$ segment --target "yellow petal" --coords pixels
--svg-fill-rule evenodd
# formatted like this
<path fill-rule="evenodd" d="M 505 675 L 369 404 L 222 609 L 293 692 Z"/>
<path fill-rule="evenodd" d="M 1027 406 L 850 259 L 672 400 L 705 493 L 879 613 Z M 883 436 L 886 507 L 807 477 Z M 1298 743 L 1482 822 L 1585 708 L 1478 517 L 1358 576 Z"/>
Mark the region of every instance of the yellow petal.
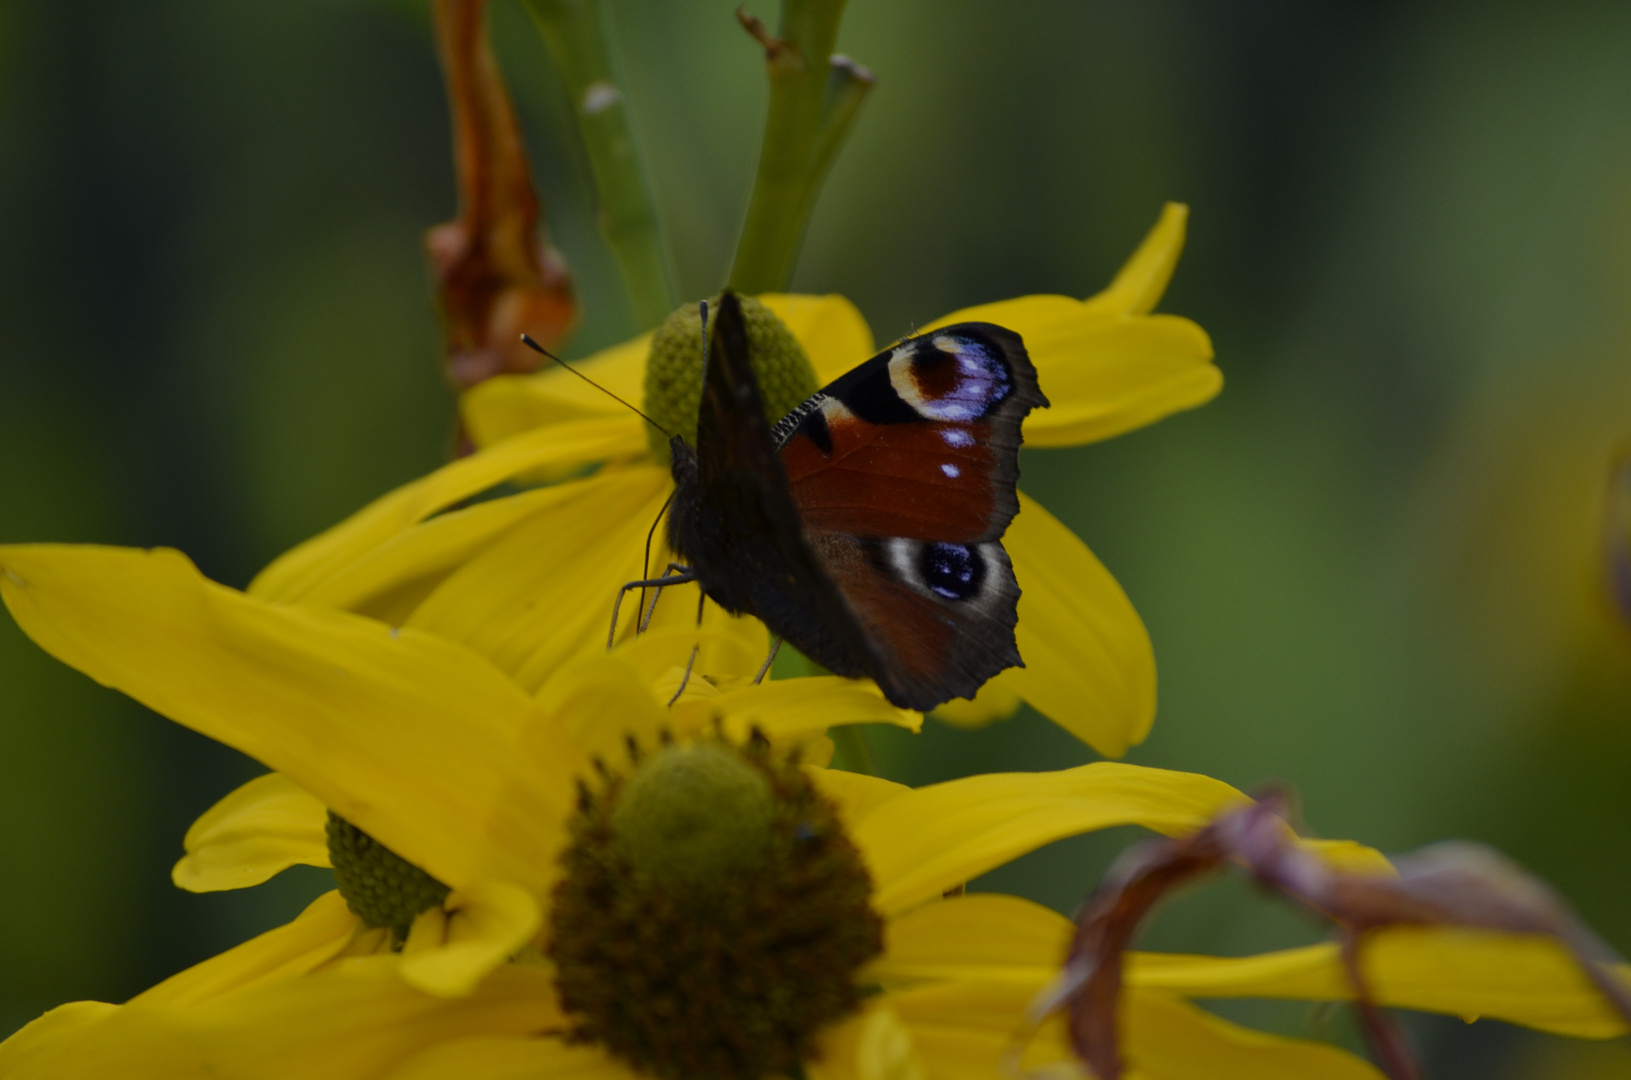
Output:
<path fill-rule="evenodd" d="M 931 1074 L 917 1048 L 912 1033 L 887 999 L 873 1003 L 863 1012 L 821 1032 L 817 1053 L 804 1066 L 811 1080 L 928 1080 Z"/>
<path fill-rule="evenodd" d="M 809 766 L 805 766 L 805 772 L 819 790 L 836 804 L 844 827 L 852 834 L 862 823 L 885 804 L 911 791 L 911 787 L 881 778 L 853 772 Z"/>
<path fill-rule="evenodd" d="M 758 298 L 786 324 L 803 347 L 816 373 L 818 385 L 823 386 L 872 356 L 875 351 L 871 332 L 864 319 L 851 302 L 841 295 L 764 294 Z"/>
<path fill-rule="evenodd" d="M 1625 1033 L 1626 1028 L 1559 945 L 1546 938 L 1457 930 L 1402 928 L 1378 933 L 1366 946 L 1363 965 L 1380 1004 L 1446 1013 L 1472 1019 L 1482 1016 L 1576 1037 L 1607 1038 Z M 1209 998 L 1244 997 L 1345 1000 L 1353 996 L 1334 943 L 1243 958 L 1131 954 L 1128 967 L 1128 983 L 1168 993 Z M 1621 978 L 1631 978 L 1631 967 L 1619 967 Z"/>
<path fill-rule="evenodd" d="M 119 1011 L 121 1006 L 95 1001 L 77 1001 L 54 1008 L 28 1024 L 0 1043 L 0 1076 L 11 1078 L 28 1078 L 43 1076 L 42 1063 L 47 1062 L 64 1047 L 70 1047 L 91 1030 Z"/>
<path fill-rule="evenodd" d="M 757 726 L 774 742 L 818 735 L 835 724 L 882 723 L 917 731 L 921 728 L 922 715 L 890 705 L 873 683 L 830 676 L 815 676 L 736 686 L 716 696 L 679 702 L 672 711 L 674 725 L 681 731 L 705 731 L 717 718 L 733 738 L 741 738 Z"/>
<path fill-rule="evenodd" d="M 662 702 L 667 703 L 673 695 L 673 687 L 657 688 L 657 682 L 672 670 L 684 670 L 694 646 L 699 649 L 692 671 L 708 677 L 751 677 L 757 673 L 768 654 L 768 633 L 757 619 L 731 617 L 711 603 L 705 609 L 703 626 L 697 627 L 692 621 L 682 626 L 652 624 L 653 628 L 631 640 L 620 642 L 615 653 L 635 669 L 641 682 Z M 688 692 L 707 684 L 699 680 L 697 686 L 686 685 Z M 665 598 L 659 608 L 660 613 L 669 603 L 665 589 Z M 638 593 L 631 593 L 630 604 L 634 603 Z M 674 607 L 695 607 L 681 602 Z M 629 618 L 635 617 L 631 606 Z"/>
<path fill-rule="evenodd" d="M 1212 1080 L 1385 1080 L 1383 1074 L 1369 1063 L 1337 1047 L 1319 1042 L 1271 1035 L 1231 1023 L 1187 1003 L 1134 992 L 1123 1000 L 1124 1055 L 1131 1069 L 1149 1080 L 1192 1080 L 1200 1076 Z"/>
<path fill-rule="evenodd" d="M 869 862 L 876 888 L 873 905 L 887 916 L 903 912 L 1019 855 L 1063 837 L 1116 825 L 1139 824 L 1169 835 L 1182 834 L 1206 824 L 1223 807 L 1245 799 L 1235 788 L 1206 776 L 1106 762 L 1055 772 L 981 775 L 920 788 L 884 804 L 857 827 L 853 837 Z"/>
<path fill-rule="evenodd" d="M 929 328 L 964 321 L 989 321 L 1020 333 L 1052 407 L 1029 414 L 1023 438 L 1032 447 L 1072 445 L 1108 438 L 1209 400 L 1221 389 L 1222 377 L 1212 362 L 1213 350 L 1206 333 L 1188 319 L 1149 315 L 1165 288 L 1182 249 L 1187 208 L 1169 203 L 1158 223 L 1106 291 L 1084 301 L 1049 295 L 1028 296 L 964 309 L 931 323 Z"/>
<path fill-rule="evenodd" d="M 442 997 L 462 997 L 472 993 L 481 979 L 521 949 L 540 927 L 542 917 L 536 897 L 522 888 L 502 882 L 487 881 L 452 891 L 442 904 L 421 914 L 414 922 L 400 959 L 403 980 L 429 994 Z"/>
<path fill-rule="evenodd" d="M 1124 1055 L 1132 1069 L 1128 1077 L 1154 1080 L 1382 1080 L 1380 1073 L 1359 1059 L 1327 1044 L 1272 1036 L 1226 1022 L 1185 1003 L 1146 993 L 1131 993 L 1123 999 Z M 1000 1076 L 1021 1039 L 1030 993 L 1026 987 L 1001 983 L 959 982 L 890 994 L 886 998 L 905 1022 L 917 1050 L 936 1080 Z M 1074 1065 L 1061 1022 L 1056 1017 L 1034 1033 L 1027 1046 L 1022 1068 L 1051 1072 L 1050 1066 Z"/>
<path fill-rule="evenodd" d="M 1214 364 L 1211 340 L 1197 324 L 1177 316 L 1155 315 L 1117 323 L 1094 325 L 1084 320 L 1053 320 L 1024 336 L 1028 347 L 1035 340 L 1039 384 L 1052 403 L 1050 408 L 1030 413 L 1024 424 L 1023 441 L 1031 447 L 1071 446 L 1104 440 L 1147 425 L 1174 413 L 1204 404 L 1220 392 L 1224 377 Z"/>
<path fill-rule="evenodd" d="M 321 802 L 278 772 L 253 779 L 218 802 L 190 827 L 183 840 L 185 855 L 175 866 L 171 875 L 176 886 L 196 893 L 249 887 L 263 882 L 292 865 L 330 866 L 326 834 L 326 809 Z"/>
<path fill-rule="evenodd" d="M 935 708 L 931 714 L 937 719 L 961 728 L 978 728 L 1013 715 L 1022 703 L 1021 696 L 1004 682 L 993 679 L 982 686 L 973 699 L 953 699 Z"/>
<path fill-rule="evenodd" d="M 1059 970 L 1075 927 L 1060 914 L 1025 899 L 999 894 L 972 894 L 925 905 L 892 920 L 887 924 L 885 956 L 870 969 L 886 985 L 928 980 L 947 981 L 963 980 L 1015 982 L 1037 991 Z"/>
<path fill-rule="evenodd" d="M 593 656 L 565 666 L 538 692 L 537 701 L 551 715 L 556 717 L 586 761 L 599 758 L 609 764 L 621 763 L 626 758 L 628 738 L 647 751 L 655 746 L 668 718 L 666 711 L 652 695 L 642 672 L 622 652 Z"/>
<path fill-rule="evenodd" d="M 910 1036 L 913 1048 L 934 1080 L 982 1080 L 1013 1074 L 1015 1051 L 1022 1051 L 1019 1075 L 1027 1075 L 1039 1065 L 1052 1065 L 1070 1061 L 1060 1022 L 1050 1022 L 1025 1042 L 1025 1014 L 1030 999 L 1024 988 L 974 982 L 958 982 L 884 994 L 883 1001 L 899 1016 Z"/>
<path fill-rule="evenodd" d="M 613 602 L 622 583 L 639 578 L 646 536 L 672 486 L 665 471 L 650 465 L 597 476 L 576 486 L 576 497 L 556 512 L 530 517 L 460 566 L 420 603 L 407 624 L 464 644 L 512 676 L 526 690 L 535 691 L 567 660 L 604 650 Z"/>
<path fill-rule="evenodd" d="M 588 419 L 613 418 L 632 424 L 644 446 L 644 421 L 609 395 L 613 394 L 637 406 L 642 403 L 644 372 L 651 336 L 650 332 L 581 360 L 571 361 L 572 367 L 604 390 L 553 363 L 535 375 L 501 376 L 486 381 L 461 396 L 461 417 L 475 444 L 484 448 L 521 433 L 542 427 L 556 427 Z"/>
<path fill-rule="evenodd" d="M 568 482 L 532 490 L 443 513 L 397 532 L 312 586 L 299 598 L 302 604 L 351 610 L 397 626 L 406 621 L 414 609 L 448 574 L 496 541 L 519 523 L 536 516 L 559 514 L 580 497 L 582 485 L 593 481 Z"/>
<path fill-rule="evenodd" d="M 389 1074 L 388 1080 L 638 1080 L 640 1076 L 596 1047 L 569 1045 L 557 1038 L 544 1036 L 529 1038 L 500 1038 L 460 1039 L 430 1048 Z"/>
<path fill-rule="evenodd" d="M 470 497 L 530 471 L 567 469 L 584 464 L 643 453 L 646 445 L 643 428 L 615 417 L 571 422 L 530 431 L 452 463 L 388 493 L 339 524 L 287 552 L 262 571 L 250 585 L 249 593 L 263 598 L 290 602 L 302 599 L 316 587 L 403 530 Z"/>
<path fill-rule="evenodd" d="M 533 702 L 482 658 L 429 634 L 400 630 L 349 614 L 264 603 L 205 580 L 179 552 L 41 545 L 0 548 L 0 592 L 20 625 L 42 648 L 106 685 L 122 690 L 165 716 L 251 755 L 289 778 L 393 850 L 454 887 L 493 877 L 546 888 L 571 804 L 574 759 L 563 734 L 552 761 L 536 755 L 522 762 L 516 750 L 524 730 L 540 727 Z"/>
<path fill-rule="evenodd" d="M 467 999 L 437 999 L 408 986 L 397 976 L 397 956 L 349 960 L 317 974 L 269 984 L 196 1004 L 133 1003 L 81 1027 L 72 1038 L 54 1040 L 22 1070 L 7 1071 L 7 1080 L 83 1080 L 87 1077 L 117 1077 L 121 1080 L 172 1080 L 207 1077 L 240 1080 L 345 1080 L 382 1075 L 428 1048 L 451 1039 L 484 1036 L 520 1036 L 561 1023 L 548 973 L 538 968 L 512 964 L 495 972 Z"/>
<path fill-rule="evenodd" d="M 341 953 L 362 928 L 359 920 L 352 914 L 337 889 L 319 896 L 296 919 L 176 974 L 135 997 L 130 1002 L 181 1007 L 192 1006 L 243 990 L 306 975 Z"/>
<path fill-rule="evenodd" d="M 1120 315 L 1141 315 L 1153 311 L 1166 289 L 1184 247 L 1189 207 L 1183 204 L 1170 202 L 1164 206 L 1159 220 L 1106 289 L 1085 301 L 1093 310 Z"/>
<path fill-rule="evenodd" d="M 1155 661 L 1147 630 L 1117 582 L 1079 539 L 1041 506 L 1021 493 L 1020 510 L 1004 539 L 1022 592 L 1018 606 L 1017 642 L 1026 666 L 1001 672 L 996 680 L 1105 756 L 1118 756 L 1145 738 L 1153 721 L 1156 703 Z"/>

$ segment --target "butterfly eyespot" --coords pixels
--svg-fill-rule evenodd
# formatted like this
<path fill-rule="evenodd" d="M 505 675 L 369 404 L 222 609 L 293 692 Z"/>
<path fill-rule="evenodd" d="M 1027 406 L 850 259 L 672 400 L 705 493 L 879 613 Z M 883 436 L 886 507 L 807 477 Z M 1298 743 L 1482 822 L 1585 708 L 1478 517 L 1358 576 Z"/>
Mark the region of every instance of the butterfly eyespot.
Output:
<path fill-rule="evenodd" d="M 965 600 L 979 593 L 985 578 L 985 560 L 977 549 L 966 545 L 945 543 L 932 543 L 924 545 L 919 555 L 919 572 L 925 585 L 940 596 L 954 600 Z"/>
<path fill-rule="evenodd" d="M 902 401 L 924 419 L 954 423 L 978 420 L 1008 396 L 1012 388 L 1007 362 L 977 339 L 942 334 L 929 340 L 920 339 L 898 346 L 888 363 L 891 384 Z"/>

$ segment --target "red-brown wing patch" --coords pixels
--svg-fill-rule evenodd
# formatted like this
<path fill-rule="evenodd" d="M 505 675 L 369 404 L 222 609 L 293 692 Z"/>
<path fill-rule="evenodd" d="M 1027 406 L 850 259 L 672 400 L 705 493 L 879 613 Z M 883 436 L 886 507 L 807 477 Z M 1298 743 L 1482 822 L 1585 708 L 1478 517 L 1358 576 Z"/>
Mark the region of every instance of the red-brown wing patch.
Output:
<path fill-rule="evenodd" d="M 956 620 L 950 617 L 945 607 L 887 576 L 863 551 L 861 543 L 851 536 L 830 535 L 813 537 L 816 554 L 853 611 L 874 647 L 884 654 L 887 672 L 906 684 L 938 683 L 947 657 L 955 643 Z"/>
<path fill-rule="evenodd" d="M 832 453 L 825 455 L 810 437 L 800 434 L 789 440 L 780 453 L 806 530 L 953 542 L 970 542 L 990 538 L 991 520 L 996 505 L 993 489 L 994 455 L 987 422 L 960 424 L 926 422 L 884 425 L 870 424 L 846 413 L 829 420 Z"/>

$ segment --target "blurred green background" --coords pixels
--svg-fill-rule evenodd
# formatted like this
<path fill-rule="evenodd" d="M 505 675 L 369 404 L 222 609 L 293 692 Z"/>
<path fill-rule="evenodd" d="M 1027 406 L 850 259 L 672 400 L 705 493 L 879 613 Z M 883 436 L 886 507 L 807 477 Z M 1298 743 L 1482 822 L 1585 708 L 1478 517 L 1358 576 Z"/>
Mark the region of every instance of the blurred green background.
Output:
<path fill-rule="evenodd" d="M 820 203 L 795 283 L 852 297 L 883 341 L 958 306 L 1035 291 L 1085 295 L 1102 286 L 1171 198 L 1193 206 L 1190 246 L 1162 309 L 1194 318 L 1213 335 L 1228 387 L 1217 402 L 1101 446 L 1026 454 L 1025 488 L 1076 529 L 1117 575 L 1148 622 L 1161 671 L 1156 732 L 1128 760 L 1207 772 L 1244 787 L 1281 780 L 1297 787 L 1310 828 L 1396 851 L 1452 835 L 1494 843 L 1560 886 L 1613 943 L 1631 950 L 1631 641 L 1602 592 L 1601 521 L 1610 460 L 1631 430 L 1631 8 L 1615 2 L 1537 4 L 1130 0 L 852 0 L 839 44 L 880 79 Z M 283 0 L 273 3 L 0 1 L 0 538 L 180 546 L 213 577 L 237 586 L 283 549 L 445 458 L 453 405 L 440 380 L 421 232 L 454 212 L 446 109 L 423 0 Z M 244 894 L 187 896 L 167 880 L 187 824 L 258 767 L 59 666 L 0 621 L 0 1032 L 68 998 L 116 1000 L 291 915 L 326 875 L 306 870 Z M 765 100 L 759 53 L 731 18 L 734 0 L 612 3 L 627 82 L 687 297 L 713 292 L 723 278 L 751 178 Z M 621 340 L 634 329 L 594 222 L 587 170 L 543 46 L 514 0 L 495 0 L 493 30 L 526 127 L 555 242 L 571 261 L 587 310 L 572 356 Z M 1631 1076 L 1623 1044 L 1580 1047 L 1491 1024 L 1425 1019 L 1415 1027 L 1436 1077 Z M 1093 756 L 1035 715 L 974 733 L 939 726 L 877 744 L 888 774 L 914 783 L 995 768 L 1059 768 Z M 1233 882 L 1179 900 L 1146 935 L 1151 947 L 1235 953 L 1313 940 L 1322 929 Z M 976 884 L 1026 893 L 1069 912 L 1131 831 L 1057 844 Z M 1352 1042 L 1342 1011 L 1229 1006 L 1228 1015 Z"/>

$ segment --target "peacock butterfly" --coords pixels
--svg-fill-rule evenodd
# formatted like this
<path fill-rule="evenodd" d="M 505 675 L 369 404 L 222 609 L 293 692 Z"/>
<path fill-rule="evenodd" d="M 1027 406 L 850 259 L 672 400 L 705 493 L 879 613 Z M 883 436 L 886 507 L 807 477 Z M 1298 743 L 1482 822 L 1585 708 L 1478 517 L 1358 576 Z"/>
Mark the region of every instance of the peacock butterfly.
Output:
<path fill-rule="evenodd" d="M 1015 640 L 1019 588 L 1000 538 L 1019 509 L 1016 491 L 1021 424 L 1030 409 L 1048 406 L 1019 334 L 988 323 L 962 323 L 905 339 L 830 383 L 772 426 L 764 417 L 739 299 L 728 291 L 721 298 L 709 338 L 695 450 L 677 435 L 670 440 L 675 488 L 668 528 L 670 546 L 689 566 L 662 581 L 698 580 L 706 596 L 731 613 L 756 615 L 777 636 L 837 675 L 873 679 L 893 704 L 921 711 L 974 693 L 998 671 L 1023 664 Z"/>

